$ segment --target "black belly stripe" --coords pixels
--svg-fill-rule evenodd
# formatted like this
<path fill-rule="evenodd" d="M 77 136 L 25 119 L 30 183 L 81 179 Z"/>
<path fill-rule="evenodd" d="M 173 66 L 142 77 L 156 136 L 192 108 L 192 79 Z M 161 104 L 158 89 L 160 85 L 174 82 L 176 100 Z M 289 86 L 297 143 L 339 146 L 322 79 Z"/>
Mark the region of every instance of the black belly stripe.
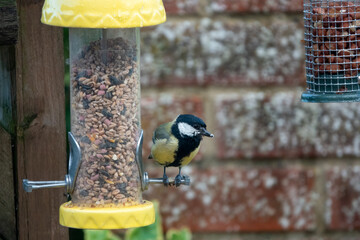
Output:
<path fill-rule="evenodd" d="M 170 164 L 167 166 L 172 166 L 177 167 L 181 166 L 182 161 L 184 157 L 188 157 L 195 149 L 199 147 L 201 139 L 195 138 L 181 138 L 183 139 L 179 139 L 179 147 L 177 151 L 175 153 L 174 160 L 175 161 Z"/>
<path fill-rule="evenodd" d="M 172 133 L 178 140 L 178 145 L 179 143 L 178 149 L 174 154 L 174 161 L 166 166 L 172 166 L 177 167 L 181 166 L 181 161 L 182 163 L 183 158 L 188 156 L 199 146 L 202 139 L 202 138 L 201 134 L 195 137 L 182 137 L 177 126 L 177 124 L 174 124 L 171 129 Z"/>

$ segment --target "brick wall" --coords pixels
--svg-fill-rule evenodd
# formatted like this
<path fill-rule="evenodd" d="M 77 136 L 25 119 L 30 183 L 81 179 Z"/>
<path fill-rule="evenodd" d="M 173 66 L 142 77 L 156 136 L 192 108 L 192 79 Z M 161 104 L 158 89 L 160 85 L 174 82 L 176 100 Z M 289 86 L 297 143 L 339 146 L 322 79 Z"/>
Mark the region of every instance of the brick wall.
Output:
<path fill-rule="evenodd" d="M 193 113 L 203 118 L 216 138 L 203 140 L 200 155 L 183 172 L 191 176 L 193 182 L 190 187 L 183 186 L 177 189 L 151 186 L 143 196 L 148 199 L 159 199 L 165 228 L 188 226 L 192 230 L 195 239 L 261 240 L 266 239 L 325 240 L 360 239 L 360 234 L 355 231 L 360 229 L 360 155 L 360 108 L 357 103 L 345 104 L 313 104 L 300 102 L 300 96 L 305 87 L 302 11 L 302 0 L 163 0 L 168 16 L 167 22 L 156 27 L 142 29 L 142 125 L 145 130 L 144 155 L 148 156 L 152 132 L 156 126 L 175 117 L 181 113 Z M 163 169 L 146 159 L 146 167 L 152 177 L 160 177 Z M 175 176 L 178 169 L 173 169 L 168 175 Z"/>

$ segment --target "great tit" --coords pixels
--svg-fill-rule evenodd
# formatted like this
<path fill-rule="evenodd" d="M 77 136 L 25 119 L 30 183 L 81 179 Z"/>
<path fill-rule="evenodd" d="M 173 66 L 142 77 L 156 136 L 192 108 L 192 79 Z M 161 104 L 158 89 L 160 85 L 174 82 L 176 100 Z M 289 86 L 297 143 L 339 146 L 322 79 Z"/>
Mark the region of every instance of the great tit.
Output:
<path fill-rule="evenodd" d="M 179 167 L 179 172 L 174 181 L 175 185 L 179 186 L 183 177 L 181 175 L 181 168 L 189 163 L 195 156 L 198 153 L 201 140 L 202 140 L 203 136 L 212 137 L 215 136 L 206 130 L 206 125 L 203 120 L 193 115 L 187 114 L 182 114 L 172 121 L 161 125 L 155 130 L 152 139 L 153 144 L 151 149 L 151 153 L 148 159 L 153 159 L 159 164 L 164 166 L 163 181 L 164 185 L 169 185 L 169 181 L 166 172 L 166 167 Z"/>

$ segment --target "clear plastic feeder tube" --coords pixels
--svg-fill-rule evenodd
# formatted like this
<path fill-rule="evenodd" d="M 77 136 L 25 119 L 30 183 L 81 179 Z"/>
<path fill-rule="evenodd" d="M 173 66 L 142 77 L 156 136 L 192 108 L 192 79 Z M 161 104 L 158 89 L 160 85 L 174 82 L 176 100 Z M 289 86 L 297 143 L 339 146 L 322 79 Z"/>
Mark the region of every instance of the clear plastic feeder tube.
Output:
<path fill-rule="evenodd" d="M 135 205 L 142 202 L 141 186 L 137 164 L 135 160 L 135 153 L 140 131 L 140 96 L 139 45 L 139 28 L 113 29 L 81 29 L 71 28 L 69 33 L 70 37 L 70 64 L 71 98 L 71 131 L 80 145 L 82 153 L 81 164 L 72 196 L 72 203 L 79 206 L 130 205 Z"/>

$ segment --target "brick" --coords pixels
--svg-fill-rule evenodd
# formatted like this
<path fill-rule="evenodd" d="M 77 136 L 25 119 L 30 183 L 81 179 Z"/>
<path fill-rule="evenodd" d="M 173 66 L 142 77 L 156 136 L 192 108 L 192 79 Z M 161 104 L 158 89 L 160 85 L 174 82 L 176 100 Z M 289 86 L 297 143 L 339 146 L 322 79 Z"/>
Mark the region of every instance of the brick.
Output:
<path fill-rule="evenodd" d="M 187 14 L 191 14 L 196 13 L 200 6 L 199 5 L 199 0 L 164 0 L 163 2 L 167 15 L 175 15 L 179 14 L 180 15 Z"/>
<path fill-rule="evenodd" d="M 210 0 L 209 7 L 209 11 L 215 13 L 243 13 L 256 12 L 254 13 L 261 12 L 303 12 L 303 0 L 285 0 L 287 1 L 279 0 L 240 0 L 242 1 L 236 0 Z"/>
<path fill-rule="evenodd" d="M 327 171 L 326 180 L 326 195 L 327 193 L 325 219 L 327 228 L 333 230 L 347 230 L 360 229 L 360 165 L 349 167 L 333 167 Z"/>
<path fill-rule="evenodd" d="M 182 186 L 178 188 L 166 188 L 162 186 L 151 185 L 143 198 L 160 200 L 160 208 L 163 218 L 163 223 L 166 229 L 173 228 L 189 227 L 194 232 L 212 232 L 267 231 L 313 230 L 315 226 L 315 216 L 314 207 L 316 196 L 314 192 L 314 171 L 298 168 L 271 169 L 265 168 L 226 168 L 214 167 L 200 170 L 189 166 L 183 169 L 183 174 L 189 175 L 192 181 L 191 186 Z M 152 172 L 149 176 L 161 176 L 163 170 L 159 169 L 157 173 Z"/>
<path fill-rule="evenodd" d="M 218 239 L 225 240 L 360 240 L 360 236 L 356 233 L 352 233 L 348 234 L 349 236 L 345 236 L 346 234 L 336 234 L 332 233 L 329 237 L 329 235 L 320 236 L 313 234 L 296 233 L 276 234 L 237 234 L 232 234 L 226 233 L 220 234 L 202 233 L 193 234 L 193 239 L 200 240 L 220 240 Z"/>
<path fill-rule="evenodd" d="M 261 20 L 248 19 L 244 18 L 233 20 L 229 19 L 217 20 L 206 18 L 199 20 L 170 20 L 154 28 L 146 28 L 142 33 L 142 80 L 143 86 L 206 86 L 210 85 L 223 86 L 250 86 L 255 85 L 259 86 L 280 85 L 305 85 L 304 47 L 301 41 L 304 35 L 302 21 L 300 16 L 292 17 L 267 17 Z"/>
<path fill-rule="evenodd" d="M 216 96 L 217 130 L 215 134 L 218 147 L 218 156 L 223 159 L 228 158 L 286 158 L 309 157 L 360 157 L 360 134 L 358 130 L 360 126 L 360 109 L 357 103 L 350 103 L 312 104 L 299 102 L 301 91 L 279 91 L 270 92 L 250 91 L 243 91 L 232 94 L 224 94 Z"/>
<path fill-rule="evenodd" d="M 178 96 L 177 94 L 169 93 L 165 93 L 161 94 L 143 94 L 141 101 L 142 108 L 141 109 L 141 125 L 144 131 L 143 156 L 146 160 L 149 155 L 152 143 L 151 139 L 154 131 L 160 124 L 174 120 L 179 114 L 192 114 L 197 116 L 201 118 L 205 121 L 203 117 L 203 105 L 202 100 L 200 97 L 192 95 L 186 96 Z"/>

